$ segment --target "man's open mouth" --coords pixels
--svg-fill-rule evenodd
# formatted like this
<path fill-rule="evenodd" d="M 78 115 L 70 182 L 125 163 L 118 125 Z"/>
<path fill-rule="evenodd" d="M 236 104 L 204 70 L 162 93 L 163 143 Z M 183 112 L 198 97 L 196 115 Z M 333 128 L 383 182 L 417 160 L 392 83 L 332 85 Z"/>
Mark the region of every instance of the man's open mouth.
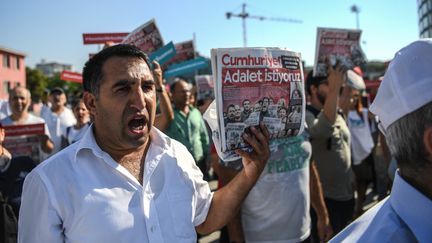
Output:
<path fill-rule="evenodd" d="M 139 117 L 141 118 L 135 118 L 131 120 L 128 124 L 129 129 L 133 132 L 136 133 L 140 133 L 144 128 L 146 119 L 143 117 Z"/>

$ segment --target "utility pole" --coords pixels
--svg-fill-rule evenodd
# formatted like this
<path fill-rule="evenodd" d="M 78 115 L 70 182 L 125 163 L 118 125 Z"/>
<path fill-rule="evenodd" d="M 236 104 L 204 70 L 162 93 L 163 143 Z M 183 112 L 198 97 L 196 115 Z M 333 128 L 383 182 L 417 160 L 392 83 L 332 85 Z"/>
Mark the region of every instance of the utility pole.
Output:
<path fill-rule="evenodd" d="M 246 12 L 246 5 L 244 2 L 242 5 L 242 12 L 238 14 L 235 14 L 231 12 L 227 12 L 226 14 L 226 18 L 229 19 L 232 17 L 237 17 L 242 18 L 243 34 L 243 41 L 244 47 L 247 47 L 247 42 L 246 23 L 246 19 L 249 18 L 261 20 L 279 21 L 284 22 L 298 23 L 302 23 L 302 21 L 301 20 L 282 18 L 274 18 L 270 17 L 258 16 L 248 15 L 250 14 Z"/>
<path fill-rule="evenodd" d="M 359 18 L 360 8 L 358 6 L 354 5 L 352 5 L 350 9 L 352 10 L 350 11 L 356 14 L 356 28 L 359 29 Z"/>

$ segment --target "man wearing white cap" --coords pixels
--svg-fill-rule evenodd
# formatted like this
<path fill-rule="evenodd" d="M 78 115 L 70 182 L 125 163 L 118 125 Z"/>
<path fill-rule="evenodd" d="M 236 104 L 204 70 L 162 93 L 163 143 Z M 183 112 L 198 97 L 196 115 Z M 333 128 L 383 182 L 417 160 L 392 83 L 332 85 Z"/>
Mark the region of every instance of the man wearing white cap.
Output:
<path fill-rule="evenodd" d="M 399 169 L 396 173 L 391 195 L 367 212 L 361 217 L 350 225 L 334 238 L 331 242 L 432 242 L 432 225 L 430 221 L 432 210 L 432 149 L 432 70 L 431 66 L 432 58 L 432 39 L 424 39 L 414 42 L 397 52 L 386 73 L 370 110 L 379 117 L 381 129 L 386 136 L 387 142 L 392 154 L 398 162 Z"/>

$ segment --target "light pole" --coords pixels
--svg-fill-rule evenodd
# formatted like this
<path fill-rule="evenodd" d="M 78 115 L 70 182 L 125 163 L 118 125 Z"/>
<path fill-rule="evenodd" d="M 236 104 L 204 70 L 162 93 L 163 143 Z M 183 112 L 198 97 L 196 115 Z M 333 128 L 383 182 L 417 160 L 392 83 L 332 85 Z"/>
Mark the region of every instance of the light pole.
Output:
<path fill-rule="evenodd" d="M 356 26 L 358 30 L 359 28 L 359 18 L 360 8 L 358 6 L 354 5 L 352 5 L 350 9 L 352 10 L 350 11 L 356 14 Z"/>

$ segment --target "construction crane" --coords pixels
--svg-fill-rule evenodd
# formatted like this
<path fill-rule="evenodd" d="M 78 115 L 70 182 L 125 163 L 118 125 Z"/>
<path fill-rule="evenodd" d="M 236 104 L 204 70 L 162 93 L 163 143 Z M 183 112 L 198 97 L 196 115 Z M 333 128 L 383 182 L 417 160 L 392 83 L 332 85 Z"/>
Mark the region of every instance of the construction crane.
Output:
<path fill-rule="evenodd" d="M 270 17 L 258 16 L 248 15 L 250 14 L 246 12 L 246 5 L 244 2 L 242 5 L 242 12 L 238 14 L 235 14 L 231 12 L 227 12 L 226 14 L 226 18 L 229 19 L 232 17 L 237 17 L 242 18 L 243 30 L 243 37 L 244 47 L 247 47 L 247 43 L 246 26 L 246 19 L 249 18 L 261 20 L 281 21 L 282 22 L 300 23 L 304 22 L 302 20 L 283 18 L 276 18 Z"/>

